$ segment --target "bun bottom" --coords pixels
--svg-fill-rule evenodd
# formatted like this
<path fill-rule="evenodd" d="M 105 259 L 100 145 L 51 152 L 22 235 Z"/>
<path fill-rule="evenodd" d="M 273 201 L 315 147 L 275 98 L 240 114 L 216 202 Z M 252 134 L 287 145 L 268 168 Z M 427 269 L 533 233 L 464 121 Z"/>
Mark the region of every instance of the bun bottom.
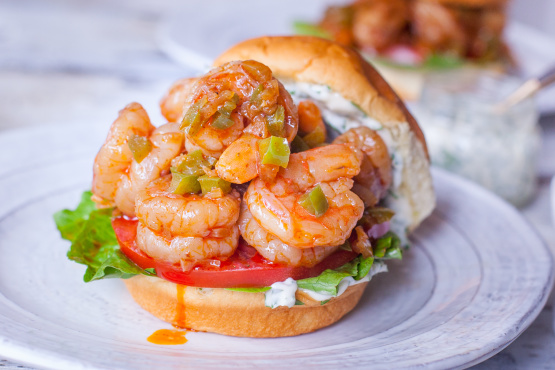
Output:
<path fill-rule="evenodd" d="M 197 331 L 211 332 L 233 336 L 248 337 L 278 337 L 293 336 L 314 331 L 333 324 L 354 308 L 360 299 L 367 283 L 358 284 L 350 287 L 339 297 L 333 298 L 324 305 L 297 291 L 297 299 L 305 304 L 289 308 L 285 307 L 271 308 L 264 306 L 264 293 L 239 292 L 222 289 L 189 287 L 175 284 L 159 278 L 138 275 L 124 281 L 134 300 L 144 309 L 156 317 L 176 326 Z"/>

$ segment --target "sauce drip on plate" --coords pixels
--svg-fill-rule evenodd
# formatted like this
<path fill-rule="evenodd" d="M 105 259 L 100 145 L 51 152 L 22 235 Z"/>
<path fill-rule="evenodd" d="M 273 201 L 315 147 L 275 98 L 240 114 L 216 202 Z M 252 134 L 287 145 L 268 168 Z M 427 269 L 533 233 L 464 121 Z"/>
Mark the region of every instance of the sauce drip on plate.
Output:
<path fill-rule="evenodd" d="M 187 331 L 180 330 L 160 329 L 155 332 L 147 338 L 147 341 L 154 344 L 163 345 L 177 345 L 184 344 L 188 341 L 185 336 Z"/>

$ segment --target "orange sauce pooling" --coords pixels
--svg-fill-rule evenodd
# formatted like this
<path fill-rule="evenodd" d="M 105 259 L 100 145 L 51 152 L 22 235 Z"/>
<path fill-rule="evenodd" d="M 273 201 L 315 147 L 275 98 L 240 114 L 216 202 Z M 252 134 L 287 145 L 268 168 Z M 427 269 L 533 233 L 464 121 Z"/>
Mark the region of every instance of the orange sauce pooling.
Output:
<path fill-rule="evenodd" d="M 147 338 L 149 342 L 160 345 L 177 345 L 184 344 L 188 341 L 185 336 L 188 331 L 181 330 L 159 329 Z M 173 326 L 177 328 L 185 328 L 186 320 L 185 307 L 184 300 L 185 286 L 177 284 L 177 301 L 176 314 Z"/>
<path fill-rule="evenodd" d="M 160 329 L 155 332 L 147 338 L 147 341 L 154 344 L 163 345 L 177 345 L 184 344 L 188 341 L 185 336 L 187 332 L 186 331 L 165 329 Z"/>

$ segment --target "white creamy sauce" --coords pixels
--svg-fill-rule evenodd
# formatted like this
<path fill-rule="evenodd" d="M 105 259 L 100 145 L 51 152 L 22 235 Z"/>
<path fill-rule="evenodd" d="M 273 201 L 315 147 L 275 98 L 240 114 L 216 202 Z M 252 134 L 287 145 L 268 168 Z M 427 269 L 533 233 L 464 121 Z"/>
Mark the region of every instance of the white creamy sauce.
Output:
<path fill-rule="evenodd" d="M 373 276 L 379 273 L 388 271 L 387 265 L 382 262 L 375 262 L 366 277 L 356 281 L 353 277 L 347 277 L 341 280 L 338 286 L 338 290 L 336 295 L 331 295 L 325 292 L 317 292 L 306 289 L 298 288 L 295 279 L 289 278 L 283 282 L 278 282 L 271 285 L 270 290 L 265 292 L 265 305 L 268 307 L 275 308 L 279 306 L 286 306 L 290 308 L 294 306 L 296 301 L 295 297 L 297 289 L 307 294 L 313 299 L 321 302 L 326 301 L 334 297 L 338 297 L 344 293 L 348 287 L 370 281 Z"/>
<path fill-rule="evenodd" d="M 269 290 L 265 292 L 265 306 L 272 308 L 275 308 L 279 306 L 286 306 L 290 308 L 294 306 L 296 301 L 295 294 L 297 290 L 297 284 L 295 280 L 291 278 L 289 278 L 282 282 L 277 282 L 271 285 Z"/>
<path fill-rule="evenodd" d="M 361 109 L 338 93 L 331 90 L 328 86 L 301 82 L 282 81 L 285 87 L 290 93 L 296 104 L 305 99 L 309 99 L 315 102 L 320 109 L 325 122 L 338 131 L 342 133 L 352 128 L 366 126 L 376 131 L 385 142 L 392 160 L 392 173 L 393 179 L 389 194 L 385 200 L 385 205 L 397 212 L 391 222 L 391 229 L 400 237 L 403 244 L 407 244 L 406 227 L 412 222 L 406 217 L 412 213 L 409 202 L 396 191 L 401 184 L 404 164 L 402 155 L 396 155 L 399 151 L 397 145 L 393 140 L 389 131 L 384 129 L 381 123 L 365 114 Z"/>

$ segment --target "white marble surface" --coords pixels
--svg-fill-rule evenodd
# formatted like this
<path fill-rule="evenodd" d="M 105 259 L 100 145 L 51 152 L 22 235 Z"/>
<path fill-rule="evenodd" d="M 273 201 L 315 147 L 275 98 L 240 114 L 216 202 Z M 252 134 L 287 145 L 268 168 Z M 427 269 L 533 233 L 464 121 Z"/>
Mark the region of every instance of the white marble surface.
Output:
<path fill-rule="evenodd" d="M 69 124 L 76 122 L 94 122 L 107 127 L 114 118 L 117 111 L 127 103 L 136 100 L 144 104 L 156 123 L 161 120 L 156 103 L 172 80 L 194 73 L 174 64 L 158 50 L 156 42 L 159 22 L 175 3 L 170 0 L 152 2 L 127 0 L 116 2 L 104 0 L 78 2 L 68 0 L 38 1 L 3 0 L 0 4 L 0 130 L 9 130 L 30 125 Z M 550 302 L 529 329 L 504 351 L 476 367 L 482 369 L 555 369 L 555 336 L 553 330 L 553 294 Z M 555 251 L 555 234 L 550 217 L 548 188 L 550 177 L 555 175 L 555 116 L 542 118 L 545 139 L 540 167 L 539 191 L 536 200 L 522 211 Z M 26 368 L 8 361 L 0 360 L 0 369 L 15 369 Z"/>

